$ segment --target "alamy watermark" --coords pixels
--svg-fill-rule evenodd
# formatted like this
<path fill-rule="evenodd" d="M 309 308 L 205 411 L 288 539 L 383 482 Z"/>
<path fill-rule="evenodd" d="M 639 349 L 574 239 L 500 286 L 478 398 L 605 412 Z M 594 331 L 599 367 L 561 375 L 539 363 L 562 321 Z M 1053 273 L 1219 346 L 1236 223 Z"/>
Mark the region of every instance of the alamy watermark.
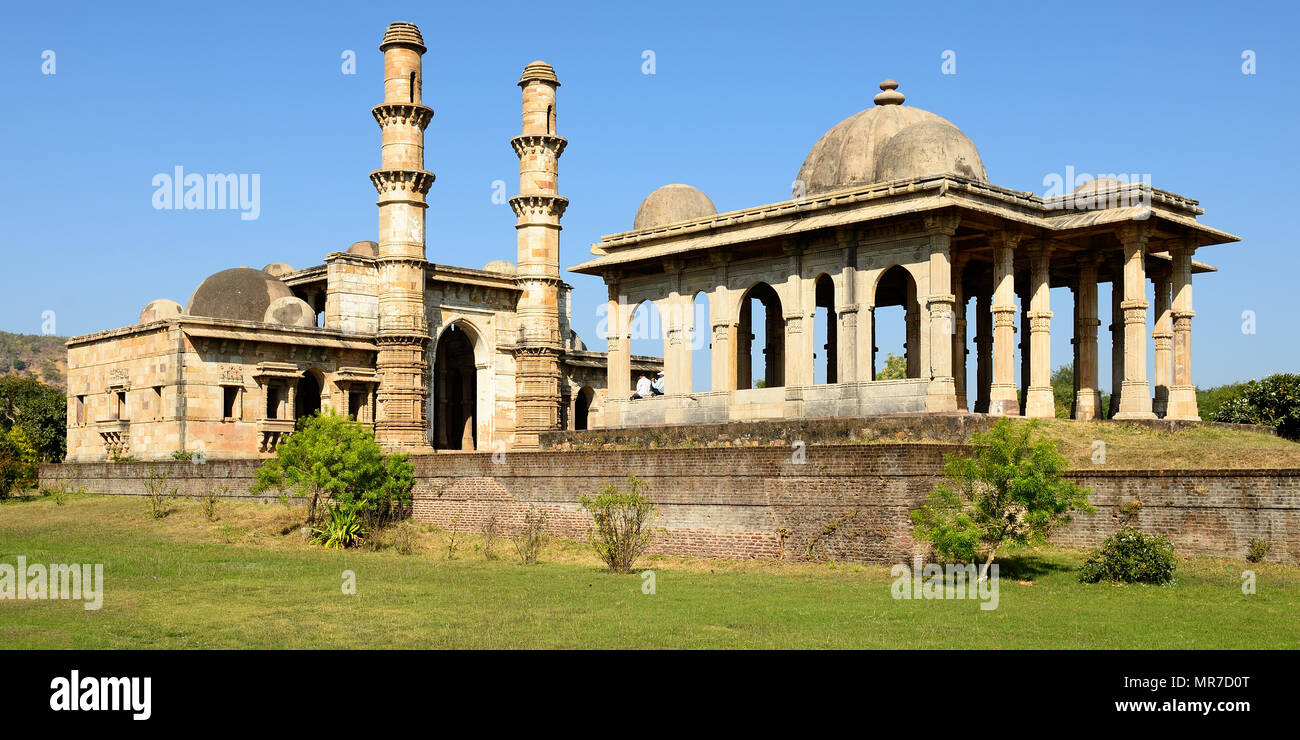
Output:
<path fill-rule="evenodd" d="M 1140 207 L 1142 211 L 1133 216 L 1133 220 L 1144 220 L 1150 216 L 1151 194 L 1151 173 L 1117 173 L 1092 175 L 1088 173 L 1079 172 L 1071 165 L 1066 167 L 1064 173 L 1048 173 L 1043 179 L 1045 207 L 1050 210 L 1095 210 L 1124 207 Z M 1090 182 L 1096 183 L 1092 188 L 1084 188 Z"/>
<path fill-rule="evenodd" d="M 989 566 L 987 579 L 979 580 L 979 566 L 975 564 L 945 564 L 929 563 L 923 565 L 922 558 L 914 556 L 912 568 L 903 563 L 892 566 L 891 575 L 895 580 L 891 586 L 891 596 L 896 600 L 907 599 L 942 600 L 961 599 L 980 600 L 980 610 L 993 610 L 997 608 L 999 599 L 999 567 L 996 563 Z"/>
<path fill-rule="evenodd" d="M 151 200 L 155 210 L 239 210 L 241 220 L 247 221 L 256 220 L 260 214 L 260 174 L 185 173 L 181 165 L 176 165 L 172 173 L 157 173 L 151 181 L 155 190 Z"/>
<path fill-rule="evenodd" d="M 93 611 L 101 609 L 103 602 L 103 564 L 28 564 L 25 556 L 17 556 L 16 565 L 0 562 L 0 601 L 9 599 L 20 600 L 85 600 L 84 609 Z"/>

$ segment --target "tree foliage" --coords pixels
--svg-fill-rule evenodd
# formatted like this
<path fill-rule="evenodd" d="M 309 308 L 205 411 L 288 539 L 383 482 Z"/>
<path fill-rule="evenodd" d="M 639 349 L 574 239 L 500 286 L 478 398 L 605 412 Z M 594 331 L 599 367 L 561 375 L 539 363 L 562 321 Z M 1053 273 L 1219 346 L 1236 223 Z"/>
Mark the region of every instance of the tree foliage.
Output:
<path fill-rule="evenodd" d="M 1236 423 L 1255 424 L 1275 427 L 1278 435 L 1290 439 L 1300 439 L 1300 374 L 1274 374 L 1257 381 L 1253 379 L 1243 385 L 1240 396 L 1223 402 L 1215 414 L 1214 421 Z"/>
<path fill-rule="evenodd" d="M 63 391 L 33 379 L 14 376 L 0 377 L 0 429 L 5 430 L 20 427 L 42 462 L 61 462 L 66 454 L 67 401 Z"/>
<path fill-rule="evenodd" d="M 27 438 L 20 426 L 9 430 L 0 429 L 0 499 L 6 498 L 14 491 L 19 491 L 34 487 L 37 481 L 39 459 L 38 454 Z"/>
<path fill-rule="evenodd" d="M 889 352 L 883 367 L 876 373 L 876 380 L 907 379 L 907 362 L 905 356 L 897 356 Z"/>
<path fill-rule="evenodd" d="M 290 490 L 309 500 L 309 521 L 316 522 L 322 506 L 345 511 L 354 511 L 372 526 L 381 525 L 402 515 L 410 503 L 415 471 L 405 454 L 385 455 L 368 427 L 327 409 L 323 414 L 306 417 L 299 421 L 296 431 L 277 447 L 276 456 L 265 461 L 258 470 L 252 492 L 259 493 L 273 489 Z"/>
<path fill-rule="evenodd" d="M 944 482 L 935 487 L 927 504 L 912 512 L 915 538 L 932 543 L 937 555 L 957 561 L 973 563 L 982 552 L 985 556 L 981 579 L 1001 546 L 1042 543 L 1055 526 L 1068 522 L 1073 511 L 1095 511 L 1088 501 L 1088 491 L 1063 478 L 1068 463 L 1052 441 L 1033 438 L 1036 422 L 1014 423 L 1004 417 L 988 432 L 973 435 L 973 457 L 948 456 L 945 467 Z"/>

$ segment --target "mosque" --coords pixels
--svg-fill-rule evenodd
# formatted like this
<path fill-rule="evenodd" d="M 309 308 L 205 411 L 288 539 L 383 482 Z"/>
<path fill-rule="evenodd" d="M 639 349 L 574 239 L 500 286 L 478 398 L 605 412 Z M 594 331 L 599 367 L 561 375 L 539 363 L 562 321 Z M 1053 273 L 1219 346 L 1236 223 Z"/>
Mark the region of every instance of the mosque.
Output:
<path fill-rule="evenodd" d="M 559 275 L 559 235 L 567 200 L 558 191 L 558 163 L 567 143 L 556 129 L 557 76 L 548 64 L 533 61 L 522 72 L 522 132 L 510 142 L 520 161 L 520 194 L 509 200 L 516 218 L 516 262 L 494 261 L 479 269 L 429 263 L 425 251 L 425 209 L 434 174 L 424 169 L 424 132 L 434 112 L 421 101 L 422 36 L 414 24 L 398 22 L 383 34 L 384 98 L 372 111 L 382 133 L 381 167 L 369 175 L 378 193 L 378 236 L 326 255 L 323 264 L 296 270 L 283 263 L 228 269 L 203 280 L 185 305 L 162 298 L 146 305 L 137 324 L 69 340 L 68 461 L 169 458 L 179 452 L 250 459 L 272 453 L 301 417 L 329 408 L 370 425 L 385 448 L 415 453 L 536 448 L 542 433 L 562 429 L 932 412 L 1052 416 L 1049 288 L 1067 286 L 1075 293 L 1074 316 L 1056 323 L 1073 329 L 1074 418 L 1198 419 L 1191 369 L 1192 274 L 1215 269 L 1192 258 L 1197 249 L 1238 239 L 1200 224 L 1198 202 L 1142 183 L 1097 178 L 1066 195 L 1044 198 L 990 184 L 975 145 L 949 121 L 909 105 L 893 80 L 882 83 L 874 105 L 831 128 L 813 147 L 798 174 L 791 200 L 718 214 L 708 196 L 684 184 L 660 187 L 640 204 L 631 231 L 605 236 L 572 272 L 602 276 L 608 288 L 608 353 L 589 351 L 570 326 L 571 287 Z M 906 321 L 906 379 L 876 380 L 875 308 L 901 305 Z M 1098 283 L 1111 281 L 1112 398 L 1104 410 L 1098 385 Z M 631 355 L 634 309 L 649 300 L 665 318 L 662 358 Z M 690 347 L 702 331 L 709 347 L 711 388 L 693 392 Z M 630 400 L 634 377 L 663 368 L 669 380 L 665 395 Z M 967 399 L 967 340 L 973 303 L 976 394 Z M 690 308 L 702 292 L 709 302 L 704 326 Z M 827 322 L 825 346 L 813 346 L 817 317 Z M 1154 384 L 1147 376 L 1148 338 L 1154 343 Z M 751 357 L 758 336 L 764 349 L 760 368 Z M 1146 300 L 1146 281 L 1154 284 L 1154 311 Z"/>

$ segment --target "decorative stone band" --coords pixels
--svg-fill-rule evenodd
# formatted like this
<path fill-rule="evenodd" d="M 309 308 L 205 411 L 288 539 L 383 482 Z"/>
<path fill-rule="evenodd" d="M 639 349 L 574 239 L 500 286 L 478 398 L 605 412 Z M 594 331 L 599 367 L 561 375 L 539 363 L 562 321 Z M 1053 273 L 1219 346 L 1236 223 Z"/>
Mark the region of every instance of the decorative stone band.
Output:
<path fill-rule="evenodd" d="M 370 172 L 370 178 L 376 189 L 382 197 L 386 194 L 413 193 L 423 196 L 427 194 L 435 179 L 435 174 L 424 170 L 382 169 Z"/>
<path fill-rule="evenodd" d="M 1050 311 L 1029 311 L 1027 315 L 1029 322 L 1031 332 L 1048 332 L 1050 329 L 1050 321 L 1054 314 Z"/>
<path fill-rule="evenodd" d="M 558 158 L 563 152 L 567 145 L 567 139 L 556 135 L 535 134 L 517 136 L 511 139 L 511 145 L 517 155 L 521 158 L 551 153 Z"/>
<path fill-rule="evenodd" d="M 554 195 L 530 194 L 522 194 L 512 197 L 508 201 L 518 218 L 534 217 L 536 216 L 561 217 L 568 205 L 568 199 L 562 196 Z"/>
<path fill-rule="evenodd" d="M 418 127 L 422 131 L 427 127 L 434 115 L 434 111 L 430 107 L 417 103 L 382 103 L 372 107 L 372 115 L 380 126 L 401 125 L 409 125 Z"/>

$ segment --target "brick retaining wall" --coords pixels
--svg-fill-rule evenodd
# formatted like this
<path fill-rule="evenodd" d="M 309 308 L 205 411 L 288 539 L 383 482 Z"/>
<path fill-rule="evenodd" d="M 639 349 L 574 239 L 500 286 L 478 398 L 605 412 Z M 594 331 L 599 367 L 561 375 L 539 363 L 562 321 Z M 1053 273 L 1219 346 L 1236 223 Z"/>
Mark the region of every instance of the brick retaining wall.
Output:
<path fill-rule="evenodd" d="M 417 478 L 414 508 L 417 519 L 477 532 L 489 516 L 496 516 L 506 533 L 517 528 L 531 505 L 547 511 L 553 534 L 582 538 L 589 522 L 576 501 L 632 474 L 647 482 L 646 494 L 658 505 L 665 533 L 655 545 L 659 552 L 724 557 L 830 558 L 888 562 L 906 558 L 913 550 L 908 512 L 924 500 L 938 478 L 944 453 L 965 451 L 962 446 L 945 444 L 811 445 L 804 449 L 801 463 L 790 446 L 769 443 L 765 446 L 510 452 L 494 461 L 491 453 L 453 453 L 413 458 Z M 1300 564 L 1300 469 L 1277 470 L 1075 471 L 1070 476 L 1090 489 L 1098 514 L 1079 517 L 1054 537 L 1054 542 L 1071 547 L 1092 547 L 1117 527 L 1117 505 L 1135 497 L 1143 502 L 1138 523 L 1146 531 L 1171 537 L 1179 553 L 1242 558 L 1251 537 L 1261 537 L 1273 544 L 1267 560 Z M 182 495 L 201 495 L 215 486 L 229 486 L 228 496 L 247 496 L 258 461 L 209 461 L 199 466 L 188 462 L 159 463 Z M 143 495 L 151 463 L 79 463 L 42 466 L 43 483 L 60 474 L 96 493 Z"/>

